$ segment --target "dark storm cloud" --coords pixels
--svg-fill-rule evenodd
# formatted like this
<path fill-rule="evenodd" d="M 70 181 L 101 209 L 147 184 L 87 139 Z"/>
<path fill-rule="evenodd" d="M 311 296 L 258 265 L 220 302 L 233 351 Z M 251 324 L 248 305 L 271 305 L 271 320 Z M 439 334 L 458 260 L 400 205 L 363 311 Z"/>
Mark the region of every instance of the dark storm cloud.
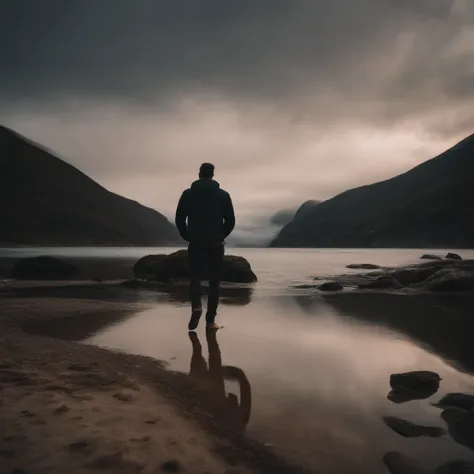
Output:
<path fill-rule="evenodd" d="M 362 118 L 380 114 L 391 121 L 441 98 L 459 100 L 473 97 L 473 72 L 469 69 L 473 51 L 451 52 L 446 51 L 459 39 L 464 27 L 473 21 L 473 8 L 469 3 L 453 0 L 268 0 L 264 1 L 244 0 L 167 1 L 149 0 L 2 0 L 0 16 L 0 51 L 2 70 L 0 77 L 0 99 L 4 106 L 17 107 L 22 103 L 84 99 L 142 103 L 159 101 L 162 106 L 187 92 L 221 94 L 227 97 L 276 102 L 307 116 L 313 113 L 311 107 L 305 110 L 308 98 L 323 107 L 317 96 L 333 97 L 333 108 L 328 115 L 347 101 L 347 114 L 356 111 Z M 393 107 L 381 106 L 376 102 L 382 98 L 393 103 Z M 404 97 L 411 98 L 405 104 L 397 104 Z"/>
<path fill-rule="evenodd" d="M 0 122 L 47 146 L 110 189 L 173 215 L 181 190 L 192 181 L 202 160 L 216 163 L 217 179 L 232 193 L 238 216 L 237 237 L 248 242 L 263 241 L 274 231 L 266 217 L 285 207 L 297 207 L 307 199 L 327 199 L 348 188 L 388 178 L 438 154 L 474 130 L 474 0 L 42 0 L 0 0 Z"/>

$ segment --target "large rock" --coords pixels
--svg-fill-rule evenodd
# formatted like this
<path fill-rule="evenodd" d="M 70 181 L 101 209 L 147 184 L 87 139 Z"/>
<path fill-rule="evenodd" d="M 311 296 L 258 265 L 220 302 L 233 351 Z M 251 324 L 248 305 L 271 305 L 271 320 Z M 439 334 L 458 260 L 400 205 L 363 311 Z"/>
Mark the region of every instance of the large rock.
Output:
<path fill-rule="evenodd" d="M 465 291 L 474 290 L 474 272 L 456 271 L 439 276 L 439 278 L 432 278 L 423 285 L 424 288 L 431 291 Z"/>
<path fill-rule="evenodd" d="M 38 257 L 25 258 L 17 262 L 12 269 L 11 276 L 13 279 L 26 280 L 63 280 L 70 279 L 77 275 L 78 271 L 77 267 L 74 265 L 57 258 L 49 256 L 40 256 Z"/>
<path fill-rule="evenodd" d="M 133 271 L 135 278 L 140 279 L 152 279 L 153 277 L 158 271 L 160 269 L 164 259 L 168 255 L 164 254 L 158 254 L 154 255 L 148 255 L 141 258 L 134 264 Z"/>
<path fill-rule="evenodd" d="M 142 258 L 134 265 L 134 274 L 136 278 L 152 280 L 162 282 L 181 281 L 190 279 L 190 270 L 188 260 L 187 250 L 181 250 L 168 255 L 149 255 Z M 220 276 L 222 281 L 236 283 L 252 283 L 257 281 L 257 277 L 246 259 L 239 256 L 225 255 Z"/>

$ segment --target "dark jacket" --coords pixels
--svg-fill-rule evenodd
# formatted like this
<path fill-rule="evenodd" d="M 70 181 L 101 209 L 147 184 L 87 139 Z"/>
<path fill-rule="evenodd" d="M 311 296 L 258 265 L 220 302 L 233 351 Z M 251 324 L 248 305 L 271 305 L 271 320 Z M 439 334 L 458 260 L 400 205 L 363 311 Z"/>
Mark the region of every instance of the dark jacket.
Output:
<path fill-rule="evenodd" d="M 225 191 L 221 189 L 219 183 L 211 179 L 199 179 L 192 184 L 191 188 L 184 191 L 180 198 L 176 212 L 175 223 L 182 238 L 189 242 L 204 245 L 211 245 L 221 243 L 225 240 L 235 227 L 235 219 L 233 205 L 230 195 Z"/>

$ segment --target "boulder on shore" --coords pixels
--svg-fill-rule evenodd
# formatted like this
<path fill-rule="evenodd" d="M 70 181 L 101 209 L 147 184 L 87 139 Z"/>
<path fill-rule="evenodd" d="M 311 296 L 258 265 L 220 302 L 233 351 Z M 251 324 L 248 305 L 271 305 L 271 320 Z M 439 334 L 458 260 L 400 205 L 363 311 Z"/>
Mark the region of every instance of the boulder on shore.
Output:
<path fill-rule="evenodd" d="M 79 269 L 74 265 L 58 258 L 49 256 L 39 256 L 35 257 L 25 258 L 18 261 L 13 267 L 11 271 L 11 276 L 13 279 L 24 280 L 65 280 L 70 279 L 77 275 Z"/>
<path fill-rule="evenodd" d="M 187 250 L 181 250 L 168 255 L 149 255 L 142 258 L 136 262 L 133 269 L 135 278 L 144 279 L 161 282 L 183 281 L 190 280 L 190 270 L 188 260 Z M 220 277 L 221 281 L 235 283 L 252 283 L 257 281 L 257 277 L 253 271 L 248 261 L 244 257 L 229 255 L 225 255 L 221 269 Z"/>

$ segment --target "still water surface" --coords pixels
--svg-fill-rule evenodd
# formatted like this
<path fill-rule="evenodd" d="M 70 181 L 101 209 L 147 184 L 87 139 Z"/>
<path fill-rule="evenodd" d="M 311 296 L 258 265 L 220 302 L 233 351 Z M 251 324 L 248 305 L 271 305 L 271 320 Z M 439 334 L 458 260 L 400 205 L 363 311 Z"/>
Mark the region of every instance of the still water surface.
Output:
<path fill-rule="evenodd" d="M 152 308 L 95 331 L 83 342 L 169 361 L 171 369 L 184 372 L 202 380 L 219 396 L 224 387 L 215 379 L 226 375 L 225 389 L 229 397 L 229 410 L 240 410 L 245 434 L 267 444 L 291 460 L 320 472 L 356 473 L 387 472 L 381 459 L 387 451 L 397 451 L 416 457 L 424 467 L 433 470 L 444 462 L 455 459 L 474 459 L 474 439 L 454 425 L 448 426 L 440 417 L 441 411 L 430 404 L 450 392 L 474 392 L 474 348 L 471 343 L 474 327 L 471 298 L 456 296 L 419 297 L 390 295 L 314 295 L 309 291 L 291 289 L 295 283 L 310 281 L 309 277 L 342 273 L 348 263 L 373 263 L 389 266 L 417 262 L 423 250 L 303 250 L 235 249 L 232 253 L 246 256 L 260 279 L 255 288 L 241 288 L 225 295 L 217 321 L 223 328 L 207 341 L 204 327 L 199 327 L 195 336 L 188 336 L 187 327 L 189 308 L 181 292 L 163 293 L 143 292 L 141 298 L 154 302 Z M 390 374 L 410 370 L 435 370 L 442 378 L 440 391 L 429 399 L 396 404 L 388 400 Z M 385 416 L 394 416 L 419 424 L 443 427 L 452 435 L 439 438 L 404 438 L 387 427 L 381 419 Z M 132 259 L 148 253 L 162 253 L 163 249 L 108 249 L 109 258 L 127 251 Z M 474 251 L 463 251 L 463 257 L 474 258 Z M 210 344 L 210 367 L 206 366 Z M 103 248 L 91 251 L 104 253 Z"/>

